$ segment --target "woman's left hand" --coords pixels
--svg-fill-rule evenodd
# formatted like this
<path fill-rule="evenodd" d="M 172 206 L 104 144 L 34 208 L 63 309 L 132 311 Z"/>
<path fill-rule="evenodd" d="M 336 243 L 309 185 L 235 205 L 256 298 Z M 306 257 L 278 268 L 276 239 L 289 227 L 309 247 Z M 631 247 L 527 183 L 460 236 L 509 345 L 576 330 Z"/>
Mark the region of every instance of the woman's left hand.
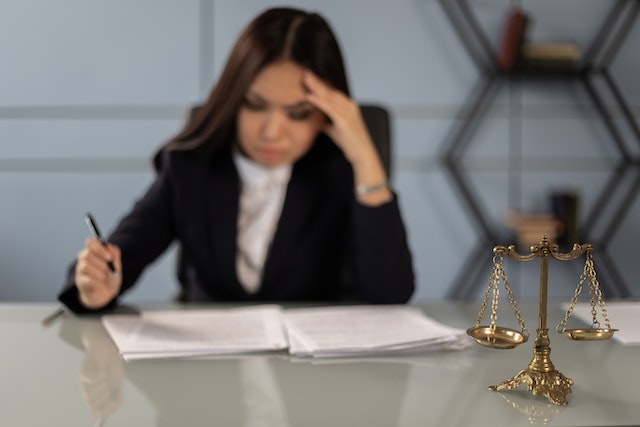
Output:
<path fill-rule="evenodd" d="M 386 184 L 388 179 L 377 150 L 369 133 L 357 103 L 350 98 L 344 93 L 328 85 L 310 71 L 306 71 L 303 77 L 303 82 L 308 91 L 307 100 L 323 112 L 329 119 L 324 131 L 342 151 L 346 158 L 351 164 L 353 169 L 355 186 L 375 187 L 377 191 L 357 196 L 361 203 L 373 206 L 381 204 L 390 200 L 392 196 L 391 192 L 386 185 L 381 186 L 378 184 Z"/>
<path fill-rule="evenodd" d="M 370 155 L 371 149 L 375 149 L 361 114 L 358 104 L 351 99 L 344 93 L 329 86 L 310 71 L 306 71 L 303 82 L 308 90 L 307 100 L 323 112 L 330 119 L 324 131 L 340 148 L 351 163 L 357 162 L 365 155 Z"/>

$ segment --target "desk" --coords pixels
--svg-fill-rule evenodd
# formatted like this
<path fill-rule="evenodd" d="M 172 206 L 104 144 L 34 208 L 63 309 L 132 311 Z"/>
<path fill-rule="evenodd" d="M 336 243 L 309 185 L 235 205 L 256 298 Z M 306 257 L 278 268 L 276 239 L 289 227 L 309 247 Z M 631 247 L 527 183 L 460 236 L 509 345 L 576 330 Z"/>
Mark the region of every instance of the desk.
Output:
<path fill-rule="evenodd" d="M 640 347 L 625 347 L 613 341 L 595 342 L 573 342 L 551 331 L 551 358 L 557 369 L 575 382 L 568 406 L 558 407 L 531 395 L 523 385 L 517 390 L 498 393 L 486 390 L 488 386 L 510 378 L 528 365 L 532 356 L 532 343 L 528 342 L 513 350 L 494 350 L 475 345 L 463 351 L 439 352 L 410 357 L 380 358 L 318 362 L 291 358 L 284 353 L 213 360 L 167 360 L 122 362 L 98 318 L 64 317 L 46 329 L 41 329 L 40 320 L 57 308 L 48 304 L 0 304 L 0 418 L 5 426 L 203 426 L 350 426 L 421 426 L 511 426 L 549 425 L 576 426 L 640 425 L 639 361 Z M 423 305 L 429 316 L 455 327 L 465 328 L 474 324 L 479 303 L 437 303 Z M 529 329 L 535 330 L 537 319 L 537 302 L 524 302 L 520 308 Z M 559 305 L 549 303 L 549 327 L 554 327 L 563 317 Z M 100 424 L 99 418 L 110 409 L 114 411 Z"/>

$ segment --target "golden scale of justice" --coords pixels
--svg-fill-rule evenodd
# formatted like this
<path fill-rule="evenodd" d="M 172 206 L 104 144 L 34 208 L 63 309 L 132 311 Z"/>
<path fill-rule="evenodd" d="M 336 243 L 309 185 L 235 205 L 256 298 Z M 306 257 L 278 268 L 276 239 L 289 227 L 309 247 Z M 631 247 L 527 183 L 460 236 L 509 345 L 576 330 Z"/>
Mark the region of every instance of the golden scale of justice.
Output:
<path fill-rule="evenodd" d="M 523 255 L 517 253 L 514 246 L 495 246 L 493 261 L 494 266 L 475 326 L 466 331 L 478 344 L 495 349 L 511 349 L 527 341 L 529 335 L 513 295 L 503 267 L 503 256 L 519 261 L 530 261 L 536 258 L 540 258 L 540 285 L 538 326 L 533 353 L 533 358 L 527 369 L 522 370 L 512 378 L 488 389 L 495 391 L 516 389 L 521 383 L 528 383 L 528 388 L 535 396 L 542 395 L 555 405 L 567 405 L 567 395 L 571 393 L 572 379 L 566 377 L 555 368 L 550 358 L 550 341 L 546 324 L 547 316 L 548 263 L 550 258 L 562 261 L 574 260 L 585 254 L 585 265 L 567 311 L 561 323 L 557 325 L 556 331 L 573 340 L 603 340 L 611 338 L 616 330 L 611 328 L 601 291 L 597 280 L 592 257 L 594 248 L 591 244 L 574 244 L 572 250 L 566 253 L 559 253 L 557 244 L 549 242 L 545 235 L 540 243 L 530 247 L 531 254 Z M 591 328 L 575 329 L 567 329 L 567 323 L 572 314 L 585 281 L 588 281 L 592 321 Z M 496 326 L 500 281 L 503 282 L 510 303 L 522 331 Z M 490 325 L 480 326 L 491 295 L 492 296 Z M 602 327 L 597 319 L 598 307 L 606 325 Z"/>

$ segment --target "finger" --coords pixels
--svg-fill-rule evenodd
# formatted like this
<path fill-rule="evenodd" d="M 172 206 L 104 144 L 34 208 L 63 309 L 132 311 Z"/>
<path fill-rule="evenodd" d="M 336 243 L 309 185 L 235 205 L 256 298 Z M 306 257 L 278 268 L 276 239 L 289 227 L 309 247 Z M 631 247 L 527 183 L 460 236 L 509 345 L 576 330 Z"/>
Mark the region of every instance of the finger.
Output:
<path fill-rule="evenodd" d="M 76 269 L 78 273 L 86 275 L 100 282 L 108 282 L 111 276 L 113 275 L 109 268 L 106 260 L 92 253 L 88 253 L 87 255 L 79 259 Z"/>
<path fill-rule="evenodd" d="M 107 294 L 113 296 L 117 293 L 121 285 L 120 276 L 117 274 L 112 273 L 110 269 L 101 264 L 100 266 L 86 266 L 78 271 L 76 275 L 76 284 L 80 289 L 82 291 L 86 291 L 87 295 L 98 295 Z"/>
<path fill-rule="evenodd" d="M 309 70 L 305 70 L 303 77 L 303 84 L 306 89 L 310 92 L 320 95 L 326 94 L 330 90 L 330 86 L 317 76 L 313 71 Z"/>
<path fill-rule="evenodd" d="M 103 260 L 94 258 L 90 256 L 80 260 L 76 268 L 75 283 L 79 293 L 79 298 L 84 305 L 90 308 L 98 308 L 103 306 L 113 299 L 117 294 L 120 287 L 121 281 L 113 275 Z"/>
<path fill-rule="evenodd" d="M 116 245 L 110 244 L 103 244 L 100 241 L 93 238 L 90 238 L 86 240 L 85 249 L 78 254 L 78 265 L 82 261 L 86 262 L 88 266 L 92 266 L 97 269 L 97 271 L 105 275 L 111 275 L 119 277 L 121 269 L 120 250 Z M 105 280 L 112 282 L 108 276 Z"/>
<path fill-rule="evenodd" d="M 122 268 L 121 252 L 119 247 L 113 244 L 108 243 L 110 244 L 107 244 L 107 249 L 109 252 L 111 256 L 111 260 L 117 272 L 120 272 Z"/>
<path fill-rule="evenodd" d="M 100 241 L 91 237 L 86 240 L 85 244 L 85 248 L 86 248 L 91 252 L 95 254 L 105 260 L 105 262 L 112 261 L 113 254 L 109 248 L 109 246 L 104 244 Z"/>
<path fill-rule="evenodd" d="M 115 298 L 118 292 L 110 290 L 108 286 L 95 285 L 91 283 L 87 285 L 82 284 L 82 285 L 77 282 L 78 294 L 80 302 L 87 308 L 94 309 L 102 308 Z"/>
<path fill-rule="evenodd" d="M 307 100 L 325 113 L 332 119 L 334 119 L 336 110 L 339 106 L 342 99 L 348 99 L 345 95 L 329 86 L 309 70 L 304 74 L 304 83 L 308 90 L 307 95 Z"/>

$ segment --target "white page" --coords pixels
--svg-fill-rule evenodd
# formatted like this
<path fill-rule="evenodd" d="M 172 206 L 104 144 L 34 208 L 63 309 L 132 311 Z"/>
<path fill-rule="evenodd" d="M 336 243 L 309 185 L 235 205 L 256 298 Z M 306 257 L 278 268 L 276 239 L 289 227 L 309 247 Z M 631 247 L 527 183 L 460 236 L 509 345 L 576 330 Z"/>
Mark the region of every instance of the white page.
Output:
<path fill-rule="evenodd" d="M 607 311 L 611 326 L 611 328 L 619 330 L 614 332 L 613 339 L 624 345 L 640 345 L 640 329 L 638 325 L 640 317 L 640 302 L 605 302 L 605 308 Z M 592 320 L 591 307 L 589 303 L 577 303 L 574 309 L 573 316 L 591 326 Z M 600 306 L 596 304 L 597 319 L 600 323 L 600 328 L 605 328 L 604 319 L 601 312 Z M 565 312 L 568 308 L 569 304 L 566 303 L 561 306 Z M 572 328 L 571 324 L 566 326 L 568 329 Z"/>
<path fill-rule="evenodd" d="M 237 353 L 285 349 L 288 345 L 282 326 L 282 308 L 274 305 L 260 305 L 258 306 L 229 309 L 176 310 L 144 312 L 141 316 L 115 315 L 103 315 L 103 322 L 123 356 L 127 359 L 153 357 L 179 357 Z"/>
<path fill-rule="evenodd" d="M 285 321 L 290 338 L 290 353 L 301 355 L 322 355 L 351 354 L 371 352 L 383 352 L 406 351 L 416 348 L 423 350 L 428 349 L 430 345 L 442 349 L 446 343 L 455 343 L 455 347 L 460 348 L 459 336 L 464 335 L 464 331 L 446 326 L 426 316 L 422 310 L 416 307 L 383 305 L 385 306 L 350 306 L 292 309 L 285 311 Z"/>

